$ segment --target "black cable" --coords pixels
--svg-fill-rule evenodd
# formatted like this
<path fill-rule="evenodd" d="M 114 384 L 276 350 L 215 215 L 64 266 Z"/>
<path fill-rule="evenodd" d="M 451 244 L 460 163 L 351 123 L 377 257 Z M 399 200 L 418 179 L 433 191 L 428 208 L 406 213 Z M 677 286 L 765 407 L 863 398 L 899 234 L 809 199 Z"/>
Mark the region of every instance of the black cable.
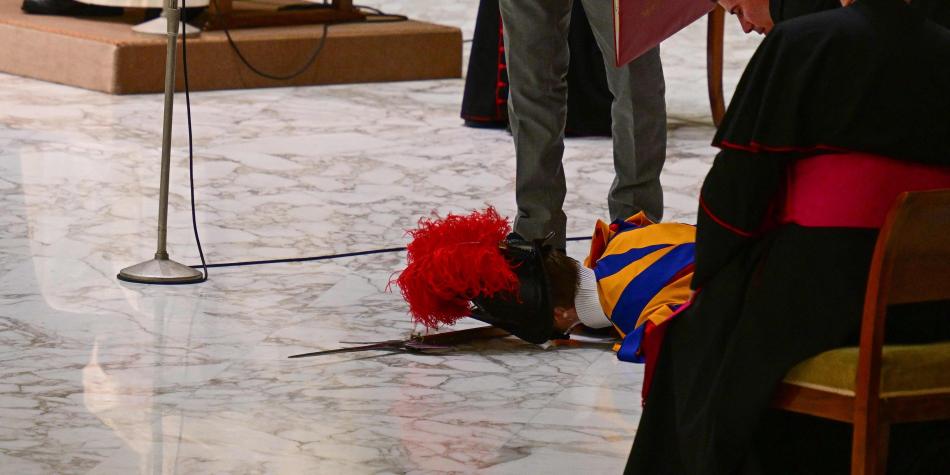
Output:
<path fill-rule="evenodd" d="M 259 265 L 285 263 L 302 262 L 317 261 L 376 254 L 405 251 L 406 247 L 400 247 L 396 248 L 389 248 L 334 254 L 318 256 L 294 258 L 286 258 L 265 260 L 243 261 L 224 263 L 217 263 L 209 264 L 208 267 L 235 267 Z M 190 266 L 196 268 L 200 266 Z"/>
<path fill-rule="evenodd" d="M 313 65 L 325 45 L 330 24 L 324 22 L 322 36 L 319 43 L 304 65 L 292 73 L 285 75 L 279 75 L 267 73 L 259 69 L 253 65 L 247 60 L 234 41 L 227 27 L 222 27 L 229 44 L 243 64 L 253 72 L 258 75 L 271 80 L 290 80 L 302 74 Z"/>
<path fill-rule="evenodd" d="M 271 264 L 285 263 L 304 262 L 328 260 L 350 257 L 405 251 L 406 247 L 398 247 L 394 248 L 386 248 L 364 251 L 359 251 L 318 256 L 294 258 L 285 258 L 265 260 L 246 261 L 242 261 L 226 263 L 220 263 L 208 264 L 207 267 L 236 267 Z M 592 238 L 588 236 L 582 236 L 580 237 L 570 237 L 565 240 L 569 242 L 591 240 Z M 195 268 L 202 267 L 197 265 L 190 266 Z"/>
<path fill-rule="evenodd" d="M 323 23 L 323 29 L 322 36 L 319 43 L 302 67 L 289 74 L 281 75 L 273 74 L 265 72 L 254 66 L 244 55 L 233 39 L 228 28 L 222 25 L 222 29 L 230 46 L 243 64 L 254 73 L 262 77 L 273 80 L 283 81 L 292 79 L 302 74 L 310 68 L 315 62 L 325 45 L 331 23 Z M 356 8 L 369 10 L 372 13 L 367 17 L 380 18 L 371 21 L 379 23 L 408 21 L 408 17 L 404 15 L 388 14 L 378 9 L 371 7 L 354 5 Z M 218 9 L 217 0 L 213 0 L 216 9 Z"/>
<path fill-rule="evenodd" d="M 201 267 L 203 270 L 203 278 L 200 282 L 205 282 L 208 278 L 208 266 L 203 251 L 200 239 L 197 225 L 195 199 L 194 170 L 193 136 L 192 131 L 192 121 L 190 103 L 190 93 L 187 54 L 187 24 L 185 20 L 185 16 L 186 0 L 181 0 L 181 7 L 179 11 L 181 22 L 182 36 L 182 57 L 184 88 L 186 103 L 186 108 L 188 139 L 189 166 L 190 201 L 192 224 L 195 240 L 201 261 Z"/>

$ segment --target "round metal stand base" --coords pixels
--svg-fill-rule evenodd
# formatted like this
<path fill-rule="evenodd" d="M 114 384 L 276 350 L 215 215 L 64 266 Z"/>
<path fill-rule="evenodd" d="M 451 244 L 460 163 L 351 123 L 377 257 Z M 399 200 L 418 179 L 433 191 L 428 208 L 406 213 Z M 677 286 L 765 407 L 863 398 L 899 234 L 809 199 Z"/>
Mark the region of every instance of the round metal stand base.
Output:
<path fill-rule="evenodd" d="M 128 282 L 150 284 L 184 284 L 199 283 L 203 281 L 203 275 L 200 271 L 169 259 L 153 259 L 122 269 L 117 276 L 118 279 Z"/>
<path fill-rule="evenodd" d="M 160 35 L 164 36 L 168 34 L 168 28 L 166 16 L 160 16 L 151 20 L 132 26 L 132 30 L 139 33 L 156 35 Z M 184 28 L 184 32 L 179 33 L 179 35 L 183 34 L 189 36 L 189 38 L 199 36 L 202 30 L 198 28 L 186 23 Z"/>

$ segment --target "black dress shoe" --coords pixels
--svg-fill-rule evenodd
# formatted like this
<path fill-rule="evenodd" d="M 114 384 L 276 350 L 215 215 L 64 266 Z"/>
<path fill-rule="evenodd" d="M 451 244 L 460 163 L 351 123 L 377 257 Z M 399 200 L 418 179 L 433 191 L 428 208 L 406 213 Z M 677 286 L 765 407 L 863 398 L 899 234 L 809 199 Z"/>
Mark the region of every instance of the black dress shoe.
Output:
<path fill-rule="evenodd" d="M 123 8 L 86 4 L 78 2 L 74 0 L 24 0 L 21 8 L 25 12 L 31 14 L 68 16 L 118 16 L 123 14 Z"/>

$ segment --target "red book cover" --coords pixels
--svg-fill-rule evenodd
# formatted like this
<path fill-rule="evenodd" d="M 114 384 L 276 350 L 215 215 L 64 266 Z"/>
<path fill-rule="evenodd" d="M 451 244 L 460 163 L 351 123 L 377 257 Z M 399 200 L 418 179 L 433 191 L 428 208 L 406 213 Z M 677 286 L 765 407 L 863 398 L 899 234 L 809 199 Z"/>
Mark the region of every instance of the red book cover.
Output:
<path fill-rule="evenodd" d="M 614 35 L 616 56 L 615 60 L 618 67 L 628 63 L 712 10 L 716 4 L 710 0 L 613 0 L 614 12 Z"/>

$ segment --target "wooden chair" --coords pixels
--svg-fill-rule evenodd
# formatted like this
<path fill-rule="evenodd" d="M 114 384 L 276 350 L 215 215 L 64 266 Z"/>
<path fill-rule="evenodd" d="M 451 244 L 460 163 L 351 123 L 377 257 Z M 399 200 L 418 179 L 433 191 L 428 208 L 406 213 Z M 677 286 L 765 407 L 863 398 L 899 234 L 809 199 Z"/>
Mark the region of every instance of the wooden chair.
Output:
<path fill-rule="evenodd" d="M 950 341 L 923 345 L 883 345 L 885 313 L 888 305 L 950 299 L 950 190 L 902 193 L 889 213 L 877 241 L 871 265 L 863 313 L 859 347 L 828 351 L 799 364 L 788 373 L 773 398 L 773 407 L 853 424 L 852 474 L 884 474 L 886 470 L 889 432 L 892 423 L 950 419 Z"/>
<path fill-rule="evenodd" d="M 725 112 L 725 108 L 722 82 L 723 70 L 724 28 L 725 10 L 717 4 L 707 17 L 707 80 L 709 100 L 713 122 L 716 127 L 720 125 Z"/>

